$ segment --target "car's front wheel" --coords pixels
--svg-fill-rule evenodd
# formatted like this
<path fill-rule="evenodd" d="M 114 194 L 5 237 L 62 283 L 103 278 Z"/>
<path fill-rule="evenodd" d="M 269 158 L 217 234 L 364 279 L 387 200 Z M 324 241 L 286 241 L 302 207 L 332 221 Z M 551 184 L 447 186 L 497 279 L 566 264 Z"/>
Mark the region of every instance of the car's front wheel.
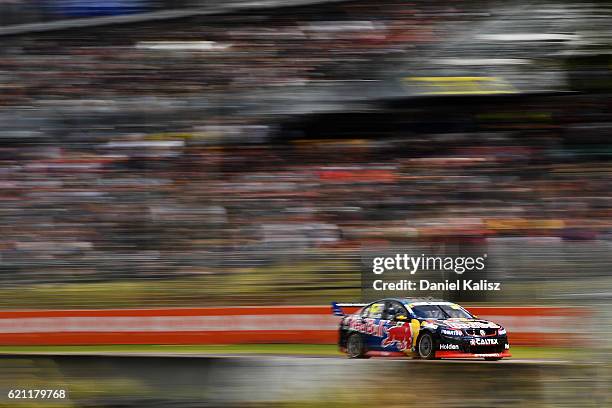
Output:
<path fill-rule="evenodd" d="M 362 337 L 360 334 L 354 333 L 349 336 L 347 340 L 347 347 L 346 347 L 348 358 L 367 358 L 365 345 Z"/>
<path fill-rule="evenodd" d="M 420 358 L 425 359 L 431 360 L 435 358 L 435 343 L 433 338 L 430 333 L 423 333 L 419 338 L 417 342 L 417 353 Z"/>

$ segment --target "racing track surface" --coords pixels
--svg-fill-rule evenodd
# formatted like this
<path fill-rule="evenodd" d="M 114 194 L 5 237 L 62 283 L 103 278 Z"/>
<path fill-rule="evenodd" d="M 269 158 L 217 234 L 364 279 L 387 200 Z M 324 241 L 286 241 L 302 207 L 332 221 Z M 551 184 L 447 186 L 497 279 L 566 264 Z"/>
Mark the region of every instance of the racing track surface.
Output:
<path fill-rule="evenodd" d="M 486 361 L 482 359 L 461 359 L 425 360 L 415 359 L 408 357 L 374 357 L 367 359 L 360 359 L 352 360 L 343 355 L 319 355 L 273 354 L 263 353 L 259 354 L 249 353 L 205 353 L 165 352 L 97 352 L 93 353 L 87 352 L 70 352 L 62 353 L 52 352 L 48 353 L 42 352 L 25 353 L 15 354 L 0 353 L 0 358 L 21 356 L 36 357 L 68 357 L 75 356 L 91 358 L 96 357 L 120 357 L 163 358 L 210 359 L 240 359 L 253 361 L 262 360 L 270 362 L 292 362 L 298 364 L 314 359 L 333 360 L 345 360 L 358 364 L 362 362 L 395 362 L 425 364 L 463 363 L 472 364 L 538 364 L 542 365 L 551 364 L 570 364 L 564 360 L 540 359 L 523 359 L 509 358 L 494 362 Z"/>
<path fill-rule="evenodd" d="M 515 406 L 525 406 L 526 401 L 560 402 L 560 406 L 575 406 L 588 407 L 590 397 L 594 401 L 592 406 L 603 406 L 608 397 L 607 384 L 608 372 L 602 376 L 601 368 L 595 365 L 543 360 L 510 360 L 498 362 L 449 360 L 443 361 L 423 361 L 407 359 L 377 358 L 366 360 L 351 360 L 341 357 L 311 357 L 255 355 L 226 356 L 220 355 L 158 354 L 152 355 L 107 353 L 99 355 L 71 354 L 58 355 L 30 354 L 0 356 L 0 405 L 10 388 L 43 388 L 65 387 L 70 394 L 71 402 L 77 406 L 242 406 L 246 403 L 264 406 L 301 402 L 328 401 L 331 397 L 352 406 L 372 398 L 368 406 L 377 406 L 380 398 L 394 400 L 403 396 L 405 387 L 423 390 L 424 407 L 435 389 L 434 407 L 442 401 L 448 407 Z M 560 380 L 563 385 L 562 389 L 557 388 Z M 357 395 L 349 390 L 360 390 Z"/>

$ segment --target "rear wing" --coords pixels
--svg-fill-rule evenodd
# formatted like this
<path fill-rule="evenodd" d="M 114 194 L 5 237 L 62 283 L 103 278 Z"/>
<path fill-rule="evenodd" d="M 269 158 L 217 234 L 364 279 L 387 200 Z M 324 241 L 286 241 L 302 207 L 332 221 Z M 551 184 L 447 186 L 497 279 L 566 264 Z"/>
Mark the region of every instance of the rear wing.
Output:
<path fill-rule="evenodd" d="M 342 307 L 363 307 L 367 305 L 366 303 L 340 303 L 332 302 L 331 306 L 332 308 L 332 314 L 336 316 L 344 316 L 346 315 L 343 310 Z"/>

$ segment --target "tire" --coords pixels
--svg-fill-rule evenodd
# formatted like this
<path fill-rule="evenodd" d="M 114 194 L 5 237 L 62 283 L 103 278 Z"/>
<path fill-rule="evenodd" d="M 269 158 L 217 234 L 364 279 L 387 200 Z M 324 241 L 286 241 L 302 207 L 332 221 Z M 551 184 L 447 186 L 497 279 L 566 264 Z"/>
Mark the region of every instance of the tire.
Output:
<path fill-rule="evenodd" d="M 431 360 L 435 359 L 435 341 L 430 333 L 423 333 L 418 339 L 416 348 L 418 357 L 422 359 Z"/>
<path fill-rule="evenodd" d="M 361 335 L 357 333 L 353 333 L 348 337 L 346 345 L 346 352 L 349 358 L 355 359 L 362 358 L 367 358 L 365 345 Z"/>
<path fill-rule="evenodd" d="M 488 361 L 497 361 L 502 360 L 502 357 L 485 357 L 485 360 Z"/>

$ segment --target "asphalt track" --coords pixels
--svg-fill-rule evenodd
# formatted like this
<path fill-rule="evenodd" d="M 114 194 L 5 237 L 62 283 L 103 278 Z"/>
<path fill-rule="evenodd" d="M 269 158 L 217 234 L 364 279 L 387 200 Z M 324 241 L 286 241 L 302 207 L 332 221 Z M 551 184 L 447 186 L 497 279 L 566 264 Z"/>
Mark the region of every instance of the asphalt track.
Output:
<path fill-rule="evenodd" d="M 10 389 L 31 388 L 34 383 L 37 388 L 56 389 L 59 385 L 68 392 L 73 406 L 103 406 L 107 407 L 158 406 L 200 407 L 287 406 L 302 402 L 312 404 L 307 406 L 329 406 L 329 401 L 342 402 L 336 406 L 358 406 L 366 400 L 368 406 L 381 406 L 380 398 L 388 398 L 403 407 L 405 386 L 420 390 L 436 390 L 435 394 L 424 393 L 422 398 L 432 398 L 430 406 L 465 407 L 505 406 L 510 407 L 536 406 L 540 403 L 570 403 L 550 406 L 605 406 L 607 380 L 594 365 L 570 363 L 563 361 L 528 359 L 511 359 L 494 362 L 479 360 L 454 360 L 426 361 L 407 358 L 377 358 L 354 360 L 342 356 L 242 354 L 96 352 L 45 353 L 0 354 L 0 377 L 11 381 L 0 381 L 0 405 Z M 564 378 L 564 392 L 547 386 Z M 593 405 L 584 404 L 585 398 L 599 398 Z"/>
<path fill-rule="evenodd" d="M 86 357 L 111 357 L 115 358 L 128 357 L 172 358 L 193 359 L 236 359 L 246 361 L 291 362 L 297 363 L 315 360 L 327 360 L 346 361 L 351 363 L 360 364 L 367 362 L 383 362 L 428 364 L 462 363 L 475 364 L 527 364 L 544 365 L 569 364 L 568 360 L 540 359 L 516 359 L 511 357 L 497 361 L 487 361 L 483 359 L 456 359 L 424 360 L 407 357 L 375 357 L 367 359 L 350 359 L 341 355 L 336 356 L 328 355 L 263 354 L 243 353 L 173 353 L 129 352 L 49 352 L 26 352 L 22 353 L 0 353 L 0 358 L 24 356 L 35 357 L 73 357 L 77 356 Z"/>

